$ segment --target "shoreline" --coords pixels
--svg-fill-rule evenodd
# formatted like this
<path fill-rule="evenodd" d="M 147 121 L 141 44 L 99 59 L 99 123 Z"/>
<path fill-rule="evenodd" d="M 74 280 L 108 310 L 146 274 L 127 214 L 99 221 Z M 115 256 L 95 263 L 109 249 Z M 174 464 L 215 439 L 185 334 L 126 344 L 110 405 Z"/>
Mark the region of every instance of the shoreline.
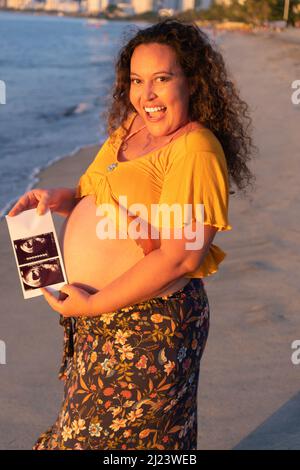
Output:
<path fill-rule="evenodd" d="M 88 156 L 90 153 L 94 156 L 94 152 L 102 145 L 101 141 L 99 144 L 85 144 L 76 148 L 70 152 L 64 155 L 57 156 L 50 160 L 44 165 L 40 167 L 35 167 L 29 177 L 29 181 L 27 186 L 23 193 L 27 192 L 34 188 L 41 187 L 40 184 L 43 180 L 47 179 L 47 170 L 50 170 L 50 174 L 57 169 L 55 165 L 60 163 L 60 162 L 69 158 L 77 159 L 81 159 L 83 155 L 87 154 Z M 22 195 L 21 193 L 18 197 L 11 199 L 1 208 L 0 213 L 0 220 L 4 220 L 5 216 L 10 210 L 21 195 Z M 50 169 L 54 166 L 53 170 Z"/>
<path fill-rule="evenodd" d="M 83 146 L 74 150 L 72 153 L 65 155 L 61 158 L 53 162 L 48 166 L 42 169 L 37 175 L 37 181 L 33 187 L 34 188 L 38 187 L 42 188 L 58 186 L 73 187 L 86 169 L 95 157 L 102 144 L 103 143 L 93 144 Z M 68 164 L 70 159 L 70 166 Z"/>

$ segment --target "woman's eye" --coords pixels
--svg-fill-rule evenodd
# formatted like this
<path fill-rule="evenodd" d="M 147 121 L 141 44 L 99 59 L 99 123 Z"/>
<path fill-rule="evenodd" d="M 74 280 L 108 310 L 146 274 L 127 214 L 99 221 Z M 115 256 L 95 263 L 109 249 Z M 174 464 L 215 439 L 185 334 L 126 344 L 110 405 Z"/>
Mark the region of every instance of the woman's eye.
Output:
<path fill-rule="evenodd" d="M 157 80 L 161 82 L 164 82 L 168 80 L 168 77 L 160 76 L 162 77 L 157 77 Z"/>
<path fill-rule="evenodd" d="M 161 83 L 164 82 L 168 81 L 169 78 L 168 77 L 160 76 L 162 77 L 157 77 L 156 80 L 157 81 Z M 132 78 L 131 81 L 132 84 L 139 85 L 141 82 L 141 80 L 136 78 Z"/>

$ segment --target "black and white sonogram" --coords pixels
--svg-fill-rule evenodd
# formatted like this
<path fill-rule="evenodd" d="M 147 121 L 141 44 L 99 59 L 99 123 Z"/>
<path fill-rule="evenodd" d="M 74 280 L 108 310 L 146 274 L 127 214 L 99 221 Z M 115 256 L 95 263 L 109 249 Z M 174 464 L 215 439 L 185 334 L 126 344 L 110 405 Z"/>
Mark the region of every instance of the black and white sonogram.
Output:
<path fill-rule="evenodd" d="M 41 262 L 35 263 L 30 265 L 19 267 L 24 289 L 28 291 L 29 290 L 35 289 L 59 283 L 64 282 L 64 278 L 63 273 L 61 267 L 59 258 L 54 259 Z"/>
<path fill-rule="evenodd" d="M 43 295 L 40 288 L 47 286 L 47 288 L 55 297 L 59 292 L 61 287 L 68 282 L 59 243 L 51 213 L 49 209 L 42 215 L 38 214 L 36 208 L 26 210 L 13 217 L 6 215 L 7 224 L 17 266 L 18 273 L 24 298 L 27 299 Z"/>
<path fill-rule="evenodd" d="M 53 233 L 51 232 L 49 233 L 41 234 L 37 236 L 22 239 L 14 240 L 14 246 L 19 265 L 30 263 L 36 261 L 54 257 L 58 256 L 58 253 Z"/>

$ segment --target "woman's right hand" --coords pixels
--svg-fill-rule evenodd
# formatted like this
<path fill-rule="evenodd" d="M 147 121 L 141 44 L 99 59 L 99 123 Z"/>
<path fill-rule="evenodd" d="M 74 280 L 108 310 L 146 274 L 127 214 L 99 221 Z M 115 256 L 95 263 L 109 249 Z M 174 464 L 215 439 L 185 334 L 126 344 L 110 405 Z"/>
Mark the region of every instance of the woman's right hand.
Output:
<path fill-rule="evenodd" d="M 43 215 L 48 209 L 61 215 L 67 216 L 76 204 L 75 199 L 75 189 L 67 188 L 57 188 L 45 189 L 35 188 L 23 194 L 11 209 L 8 214 L 8 216 L 14 216 L 25 210 L 36 208 L 39 215 Z"/>

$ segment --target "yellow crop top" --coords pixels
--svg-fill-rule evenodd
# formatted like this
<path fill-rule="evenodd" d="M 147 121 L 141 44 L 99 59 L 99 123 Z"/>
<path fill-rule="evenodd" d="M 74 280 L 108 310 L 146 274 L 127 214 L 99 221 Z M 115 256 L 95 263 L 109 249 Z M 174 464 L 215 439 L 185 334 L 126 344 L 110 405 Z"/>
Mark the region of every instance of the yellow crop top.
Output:
<path fill-rule="evenodd" d="M 115 131 L 113 138 L 109 137 L 101 147 L 94 160 L 80 178 L 76 190 L 76 198 L 95 194 L 97 206 L 104 203 L 113 204 L 118 211 L 120 195 L 126 195 L 128 208 L 135 203 L 143 203 L 151 212 L 151 204 L 176 203 L 192 205 L 192 218 L 195 219 L 194 204 L 204 204 L 204 224 L 215 226 L 219 231 L 232 230 L 228 222 L 228 176 L 226 160 L 221 144 L 213 133 L 208 129 L 198 128 L 183 134 L 164 146 L 135 159 L 121 162 L 116 159 L 124 134 L 121 127 Z M 220 264 L 226 255 L 218 246 L 211 244 L 208 252 L 204 260 L 197 270 L 187 274 L 186 277 L 193 278 L 209 276 L 217 271 Z M 137 113 L 132 113 L 125 124 L 128 129 Z"/>

